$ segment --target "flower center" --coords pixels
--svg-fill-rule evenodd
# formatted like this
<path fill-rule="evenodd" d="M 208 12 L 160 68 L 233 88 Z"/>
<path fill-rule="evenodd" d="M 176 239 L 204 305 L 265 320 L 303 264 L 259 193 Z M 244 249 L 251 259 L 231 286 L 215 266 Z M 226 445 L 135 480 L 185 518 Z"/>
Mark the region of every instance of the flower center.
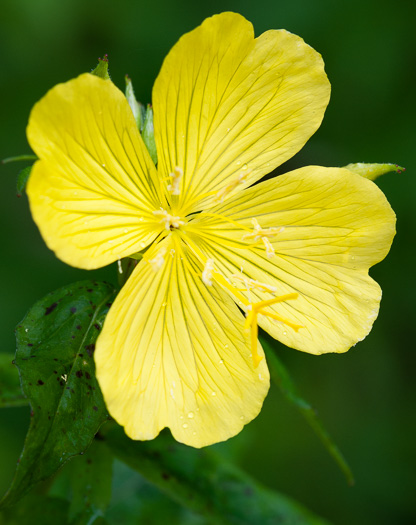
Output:
<path fill-rule="evenodd" d="M 179 216 L 175 216 L 168 213 L 169 212 L 162 208 L 152 212 L 154 216 L 160 218 L 159 223 L 164 225 L 165 230 L 170 231 L 168 230 L 177 229 L 181 226 L 185 225 L 186 221 Z"/>

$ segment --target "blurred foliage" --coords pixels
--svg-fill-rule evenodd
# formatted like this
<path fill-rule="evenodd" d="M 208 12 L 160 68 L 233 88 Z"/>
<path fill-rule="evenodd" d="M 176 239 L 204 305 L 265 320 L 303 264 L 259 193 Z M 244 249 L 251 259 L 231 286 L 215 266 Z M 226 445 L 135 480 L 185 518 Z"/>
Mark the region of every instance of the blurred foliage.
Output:
<path fill-rule="evenodd" d="M 109 53 L 111 79 L 123 90 L 126 72 L 134 83 L 136 98 L 145 104 L 151 101 L 151 87 L 166 53 L 183 33 L 195 27 L 207 16 L 225 10 L 236 10 L 253 22 L 257 35 L 270 28 L 285 28 L 301 36 L 323 55 L 333 88 L 332 98 L 321 128 L 298 155 L 279 169 L 279 173 L 308 164 L 344 166 L 352 162 L 394 162 L 408 169 L 404 174 L 389 174 L 377 180 L 398 216 L 398 233 L 389 257 L 370 272 L 384 289 L 380 316 L 370 336 L 346 354 L 314 357 L 277 345 L 278 354 L 309 401 L 319 409 L 320 417 L 351 464 L 357 484 L 351 489 L 308 427 L 275 388 L 271 390 L 260 416 L 232 441 L 213 447 L 236 462 L 264 485 L 290 495 L 318 514 L 340 525 L 410 524 L 415 521 L 416 451 L 414 444 L 416 435 L 414 373 L 416 366 L 414 348 L 415 244 L 415 106 L 413 93 L 416 51 L 414 25 L 416 6 L 412 0 L 352 0 L 343 3 L 330 0 L 231 1 L 219 0 L 198 4 L 189 0 L 155 0 L 149 1 L 73 0 L 1 0 L 0 47 L 2 62 L 0 89 L 2 104 L 0 135 L 0 159 L 29 152 L 24 132 L 31 107 L 48 89 L 94 67 L 99 56 Z M 15 347 L 14 328 L 37 299 L 65 284 L 87 278 L 87 273 L 64 265 L 45 246 L 30 217 L 26 197 L 16 198 L 16 176 L 22 165 L 10 164 L 1 167 L 0 209 L 2 258 L 1 329 L 2 352 L 12 353 Z M 110 503 L 109 514 L 133 517 L 140 506 L 144 523 L 151 523 L 152 507 L 165 505 L 177 517 L 177 523 L 199 523 L 197 518 L 181 511 L 131 471 L 117 464 L 115 470 L 123 481 L 115 488 L 120 498 Z M 28 407 L 0 410 L 0 493 L 4 493 L 10 483 L 29 423 Z M 32 524 L 43 509 L 56 520 L 67 511 L 58 493 L 48 498 L 33 497 L 24 504 L 32 509 Z M 117 282 L 115 266 L 88 273 L 88 278 Z M 140 502 L 132 496 L 139 491 L 148 498 Z"/>

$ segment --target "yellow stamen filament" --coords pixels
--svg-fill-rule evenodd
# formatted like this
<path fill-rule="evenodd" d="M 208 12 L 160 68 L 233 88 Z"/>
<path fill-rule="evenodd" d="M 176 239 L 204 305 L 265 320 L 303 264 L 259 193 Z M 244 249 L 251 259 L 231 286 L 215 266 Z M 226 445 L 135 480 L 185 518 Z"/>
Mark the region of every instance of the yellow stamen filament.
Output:
<path fill-rule="evenodd" d="M 163 265 L 165 261 L 164 256 L 166 255 L 167 251 L 166 247 L 162 247 L 153 259 L 148 260 L 148 261 L 151 265 L 154 272 L 156 273 Z"/>
<path fill-rule="evenodd" d="M 174 228 L 178 228 L 181 226 L 185 224 L 185 222 L 181 217 L 177 216 L 170 215 L 166 210 L 162 209 L 152 212 L 156 217 L 160 217 L 160 223 L 164 224 L 164 226 L 166 230 L 170 230 L 172 226 Z"/>
<path fill-rule="evenodd" d="M 208 259 L 204 267 L 204 269 L 202 273 L 202 279 L 204 283 L 208 286 L 212 286 L 212 274 L 214 267 L 214 260 L 212 259 Z"/>
<path fill-rule="evenodd" d="M 180 195 L 180 185 L 183 175 L 183 170 L 179 167 L 174 167 L 173 172 L 169 174 L 169 175 L 171 182 L 172 183 L 167 186 L 167 190 L 173 195 Z"/>
<path fill-rule="evenodd" d="M 222 189 L 218 191 L 216 196 L 215 201 L 223 203 L 225 197 L 237 187 L 241 184 L 245 182 L 246 182 L 248 176 L 252 171 L 251 169 L 246 171 L 239 174 L 236 179 L 232 181 Z"/>

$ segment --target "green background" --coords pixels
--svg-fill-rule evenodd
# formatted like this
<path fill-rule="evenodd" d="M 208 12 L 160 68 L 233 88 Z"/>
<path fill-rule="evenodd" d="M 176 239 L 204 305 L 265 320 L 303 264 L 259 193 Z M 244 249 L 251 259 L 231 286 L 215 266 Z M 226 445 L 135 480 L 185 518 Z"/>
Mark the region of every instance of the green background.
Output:
<path fill-rule="evenodd" d="M 416 368 L 414 327 L 415 267 L 415 79 L 416 45 L 415 30 L 416 10 L 412 1 L 362 0 L 358 1 L 298 0 L 213 1 L 199 5 L 191 0 L 114 1 L 62 0 L 0 0 L 0 158 L 30 152 L 24 135 L 31 106 L 52 86 L 93 68 L 99 56 L 109 53 L 112 80 L 123 89 L 126 72 L 132 77 L 137 97 L 143 102 L 151 101 L 151 88 L 164 56 L 183 33 L 196 27 L 206 16 L 229 9 L 241 13 L 253 23 L 257 35 L 268 29 L 284 28 L 297 34 L 323 55 L 333 95 L 322 126 L 301 152 L 280 169 L 278 173 L 309 164 L 340 166 L 353 162 L 394 162 L 406 167 L 406 173 L 385 175 L 378 182 L 398 216 L 398 233 L 388 258 L 372 270 L 372 276 L 383 286 L 382 310 L 370 336 L 344 355 L 311 356 L 278 346 L 279 355 L 292 373 L 304 397 L 313 404 L 350 463 L 356 478 L 356 486 L 348 487 L 342 475 L 309 428 L 273 387 L 258 418 L 223 449 L 258 480 L 295 498 L 319 514 L 338 524 L 409 524 L 416 520 L 415 499 L 416 430 L 414 377 Z M 0 314 L 1 351 L 14 352 L 14 328 L 31 305 L 43 295 L 70 282 L 91 277 L 116 281 L 114 266 L 90 273 L 65 266 L 46 248 L 30 216 L 26 197 L 16 199 L 15 176 L 21 165 L 0 166 L 1 272 Z M 0 493 L 5 491 L 11 479 L 29 421 L 28 408 L 0 410 Z"/>

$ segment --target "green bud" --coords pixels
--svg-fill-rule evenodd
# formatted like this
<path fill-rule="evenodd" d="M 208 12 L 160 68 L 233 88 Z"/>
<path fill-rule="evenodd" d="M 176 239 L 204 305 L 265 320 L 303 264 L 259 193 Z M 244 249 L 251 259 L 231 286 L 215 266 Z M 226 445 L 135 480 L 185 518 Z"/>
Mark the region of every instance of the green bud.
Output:
<path fill-rule="evenodd" d="M 405 168 L 401 167 L 396 164 L 392 164 L 388 163 L 384 164 L 368 163 L 352 163 L 343 167 L 363 177 L 373 181 L 382 175 L 393 171 L 399 173 L 405 171 Z"/>
<path fill-rule="evenodd" d="M 157 164 L 157 154 L 155 140 L 154 135 L 153 116 L 153 112 L 152 108 L 149 103 L 147 106 L 142 133 L 142 137 L 145 144 L 155 165 Z"/>
<path fill-rule="evenodd" d="M 140 132 L 142 131 L 144 124 L 145 115 L 146 111 L 144 105 L 136 100 L 133 87 L 132 82 L 128 75 L 126 75 L 125 78 L 126 85 L 125 94 L 128 102 L 132 110 L 134 117 L 136 121 L 137 127 Z"/>
<path fill-rule="evenodd" d="M 105 54 L 103 59 L 99 58 L 98 59 L 98 63 L 94 70 L 91 71 L 91 75 L 92 74 L 101 78 L 105 80 L 111 80 L 108 70 L 108 56 L 109 55 Z"/>

